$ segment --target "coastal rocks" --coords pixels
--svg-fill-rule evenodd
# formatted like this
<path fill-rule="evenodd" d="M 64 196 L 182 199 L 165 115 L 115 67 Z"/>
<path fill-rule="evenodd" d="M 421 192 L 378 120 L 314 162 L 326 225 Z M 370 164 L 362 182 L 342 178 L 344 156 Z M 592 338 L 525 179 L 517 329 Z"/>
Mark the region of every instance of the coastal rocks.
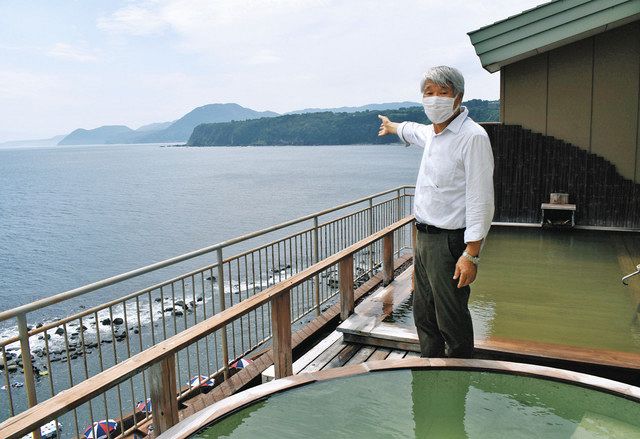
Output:
<path fill-rule="evenodd" d="M 62 336 L 65 332 L 63 328 L 62 327 L 58 327 L 55 332 L 56 335 L 58 335 Z"/>
<path fill-rule="evenodd" d="M 268 271 L 271 273 L 275 274 L 280 273 L 287 270 L 291 268 L 291 266 L 290 264 L 286 264 L 279 267 L 269 269 Z"/>
<path fill-rule="evenodd" d="M 327 286 L 334 288 L 340 287 L 339 286 L 339 279 L 337 275 L 335 275 L 327 278 L 327 283 L 326 281 Z"/>
<path fill-rule="evenodd" d="M 0 358 L 0 370 L 4 370 L 6 368 L 10 373 L 14 367 L 17 371 L 17 361 L 15 358 L 7 359 L 7 360 L 6 364 L 4 361 L 5 360 Z"/>
<path fill-rule="evenodd" d="M 186 303 L 182 300 L 178 300 L 173 302 L 172 306 L 165 306 L 160 313 L 169 313 L 174 316 L 182 316 L 186 313 L 193 313 L 193 311 L 197 305 L 198 302 L 203 300 L 201 297 L 196 299 L 196 301 L 190 301 Z"/>
<path fill-rule="evenodd" d="M 124 322 L 123 318 L 117 317 L 113 319 L 113 324 L 118 326 L 123 324 Z"/>
<path fill-rule="evenodd" d="M 109 326 L 111 324 L 111 320 L 110 318 L 106 318 L 101 320 L 101 324 L 104 326 Z"/>
<path fill-rule="evenodd" d="M 325 278 L 333 276 L 337 276 L 337 270 L 331 269 L 320 274 L 321 279 L 322 278 Z"/>

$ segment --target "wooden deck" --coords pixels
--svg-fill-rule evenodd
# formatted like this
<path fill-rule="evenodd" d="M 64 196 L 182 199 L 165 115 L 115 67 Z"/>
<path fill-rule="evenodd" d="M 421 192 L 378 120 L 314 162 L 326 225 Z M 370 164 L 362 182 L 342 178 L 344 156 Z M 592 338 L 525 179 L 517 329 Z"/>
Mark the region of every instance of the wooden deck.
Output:
<path fill-rule="evenodd" d="M 315 372 L 329 369 L 358 364 L 371 361 L 390 359 L 398 359 L 415 357 L 419 357 L 418 353 L 411 351 L 374 346 L 357 343 L 352 343 L 345 341 L 342 333 L 336 330 L 297 360 L 293 365 L 294 374 Z M 263 382 L 271 381 L 274 377 L 274 371 L 272 366 L 263 372 Z"/>
<path fill-rule="evenodd" d="M 356 306 L 354 314 L 341 324 L 339 329 L 331 332 L 293 362 L 293 375 L 316 372 L 380 360 L 394 360 L 419 357 L 417 336 L 412 328 L 401 328 L 381 321 L 411 294 L 411 266 L 387 287 L 375 289 L 382 283 L 382 274 L 378 275 L 355 291 L 355 300 L 364 299 Z M 519 361 L 542 365 L 552 365 L 616 379 L 621 379 L 614 375 L 607 375 L 611 369 L 628 371 L 632 376 L 640 377 L 640 354 L 580 348 L 518 340 L 492 338 L 476 342 L 478 358 Z M 261 375 L 264 382 L 272 380 L 274 376 L 273 360 L 270 349 L 258 357 L 254 364 L 238 373 L 206 395 L 199 395 L 185 402 L 186 407 L 179 412 L 181 420 L 256 383 L 256 379 Z M 338 325 L 341 304 L 336 304 L 324 314 L 293 335 L 293 348 L 308 344 L 319 332 Z M 613 239 L 618 251 L 621 270 L 631 272 L 640 261 L 640 235 L 621 234 Z M 640 303 L 640 277 L 629 284 Z M 395 263 L 396 269 L 411 260 L 406 256 Z"/>
<path fill-rule="evenodd" d="M 404 271 L 387 287 L 375 289 L 381 284 L 381 276 L 376 277 L 356 291 L 356 300 L 365 297 L 355 308 L 355 312 L 336 329 L 293 362 L 293 374 L 314 372 L 379 360 L 419 357 L 419 346 L 415 330 L 382 322 L 384 318 L 409 297 L 412 289 L 411 281 L 412 265 Z M 581 366 L 597 368 L 601 366 L 623 369 L 637 375 L 640 370 L 640 354 L 579 348 L 519 340 L 493 339 L 476 342 L 478 357 L 483 358 L 506 359 L 547 365 L 560 363 L 564 366 L 578 365 L 577 370 L 590 371 Z M 235 376 L 217 390 L 207 395 L 202 395 L 187 402 L 188 408 L 181 412 L 181 419 L 240 390 L 261 373 L 263 381 L 273 380 L 274 372 L 270 352 L 257 359 L 256 366 L 245 376 Z M 615 238 L 621 270 L 634 271 L 636 263 L 640 263 L 640 235 L 621 234 Z M 294 345 L 299 346 L 302 338 L 308 339 L 322 327 L 328 327 L 328 321 L 337 322 L 340 307 L 336 306 L 326 317 L 312 323 L 294 336 Z M 630 284 L 640 302 L 640 278 Z M 409 256 L 395 262 L 396 269 L 410 260 Z M 353 333 L 359 333 L 359 337 L 353 337 Z"/>
<path fill-rule="evenodd" d="M 182 420 L 203 409 L 257 383 L 256 381 L 266 369 L 270 369 L 272 375 L 274 369 L 272 352 L 269 348 L 255 355 L 253 363 L 236 373 L 206 394 L 199 394 L 182 403 L 179 412 L 179 420 Z M 300 348 L 305 349 L 306 345 L 315 343 L 320 339 L 315 349 L 319 350 L 318 346 L 325 346 L 327 342 L 317 335 L 330 328 L 334 328 L 338 325 L 341 308 L 339 303 L 332 306 L 292 335 L 292 346 L 295 350 Z M 384 278 L 383 273 L 378 273 L 354 291 L 354 299 L 358 301 L 368 295 L 382 284 Z M 380 349 L 379 353 L 372 357 L 368 355 L 365 360 L 386 359 L 399 359 L 407 356 L 407 352 L 400 351 L 394 352 L 390 349 Z M 153 431 L 148 429 L 152 423 L 152 418 L 141 423 L 136 431 L 125 437 L 133 439 L 136 434 L 151 438 L 155 437 Z M 394 261 L 394 269 L 398 272 L 402 271 L 412 259 L 412 254 L 402 256 Z M 342 342 L 344 348 L 350 348 L 345 352 L 339 351 L 340 358 L 345 358 L 345 363 L 352 359 L 353 355 L 348 355 L 351 348 L 346 343 Z M 336 365 L 342 360 L 331 358 L 328 360 L 334 360 L 332 367 L 339 367 L 345 364 Z M 296 361 L 293 366 L 295 373 Z M 364 353 L 360 353 L 361 358 Z"/>

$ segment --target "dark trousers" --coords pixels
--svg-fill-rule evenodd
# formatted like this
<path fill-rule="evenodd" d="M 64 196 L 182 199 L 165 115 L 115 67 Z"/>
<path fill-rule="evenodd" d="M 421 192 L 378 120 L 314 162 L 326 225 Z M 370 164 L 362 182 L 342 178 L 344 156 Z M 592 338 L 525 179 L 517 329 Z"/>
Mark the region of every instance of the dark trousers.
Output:
<path fill-rule="evenodd" d="M 463 231 L 443 231 L 437 233 L 417 232 L 417 239 L 414 264 L 415 273 L 413 303 L 413 312 L 419 338 L 422 357 L 445 357 L 445 344 L 448 357 L 472 358 L 474 341 L 472 321 L 468 306 L 470 287 L 457 288 L 458 281 L 453 279 L 455 265 L 465 248 Z"/>

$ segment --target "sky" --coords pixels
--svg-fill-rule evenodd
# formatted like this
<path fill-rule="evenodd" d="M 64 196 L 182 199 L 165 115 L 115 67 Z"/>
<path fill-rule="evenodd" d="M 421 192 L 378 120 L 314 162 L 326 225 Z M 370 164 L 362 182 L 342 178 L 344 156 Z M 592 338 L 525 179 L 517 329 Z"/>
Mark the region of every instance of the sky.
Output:
<path fill-rule="evenodd" d="M 0 141 L 44 138 L 65 134 L 77 128 L 94 128 L 103 125 L 126 125 L 134 129 L 144 124 L 176 120 L 199 105 L 232 102 L 257 110 L 283 112 L 312 107 L 358 106 L 372 103 L 420 100 L 419 81 L 425 69 L 434 65 L 453 65 L 463 72 L 466 82 L 465 98 L 499 99 L 499 73 L 491 74 L 483 70 L 466 33 L 535 6 L 545 0 L 397 0 L 262 0 L 34 1 L 0 0 Z"/>

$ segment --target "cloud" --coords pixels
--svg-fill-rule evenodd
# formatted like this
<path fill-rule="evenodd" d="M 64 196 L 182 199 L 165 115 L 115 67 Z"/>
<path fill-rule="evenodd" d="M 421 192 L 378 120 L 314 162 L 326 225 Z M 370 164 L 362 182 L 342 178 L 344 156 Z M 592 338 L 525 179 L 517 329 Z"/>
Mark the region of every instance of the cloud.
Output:
<path fill-rule="evenodd" d="M 155 1 L 151 1 L 138 5 L 130 5 L 116 11 L 109 16 L 97 18 L 97 27 L 101 30 L 116 34 L 120 34 L 140 36 L 145 36 L 159 34 L 171 24 L 162 15 L 161 3 Z"/>
<path fill-rule="evenodd" d="M 59 83 L 59 79 L 53 75 L 44 73 L 37 73 L 25 70 L 9 69 L 0 69 L 0 104 L 7 104 L 9 100 L 14 99 L 18 100 L 23 99 L 36 99 L 43 95 L 49 94 L 51 90 L 56 90 Z"/>
<path fill-rule="evenodd" d="M 87 49 L 74 46 L 64 43 L 57 43 L 46 52 L 48 56 L 61 59 L 82 62 L 93 62 L 98 60 L 98 56 L 92 51 Z"/>
<path fill-rule="evenodd" d="M 283 59 L 273 51 L 264 49 L 259 51 L 255 54 L 247 59 L 247 63 L 251 65 L 259 65 L 270 64 L 277 63 Z"/>
<path fill-rule="evenodd" d="M 17 28 L 15 35 L 34 35 L 33 40 L 22 37 L 0 41 L 0 117 L 5 126 L 32 127 L 35 114 L 43 131 L 47 126 L 51 135 L 69 129 L 121 123 L 133 126 L 176 118 L 198 106 L 214 102 L 236 102 L 255 109 L 283 112 L 310 107 L 331 107 L 406 100 L 419 101 L 418 84 L 423 71 L 434 64 L 449 64 L 461 69 L 466 79 L 466 98 L 498 98 L 499 76 L 483 70 L 466 33 L 536 5 L 543 0 L 494 0 L 489 9 L 483 0 L 450 0 L 445 4 L 431 0 L 129 0 L 90 10 L 90 15 L 67 14 L 58 24 L 57 39 L 51 41 L 52 32 L 33 33 L 28 31 L 37 27 L 27 19 L 13 21 Z M 55 59 L 71 60 L 76 63 L 51 62 Z"/>
<path fill-rule="evenodd" d="M 313 15 L 315 8 L 325 8 L 336 0 L 249 0 L 237 1 L 215 0 L 148 0 L 139 4 L 126 6 L 117 10 L 109 15 L 98 18 L 97 27 L 102 30 L 113 34 L 129 36 L 152 36 L 167 32 L 173 32 L 182 39 L 182 48 L 188 51 L 203 51 L 219 48 L 221 42 L 256 43 L 255 36 L 260 35 L 271 37 L 283 36 L 290 37 L 290 29 L 299 27 L 297 23 L 306 16 Z"/>

